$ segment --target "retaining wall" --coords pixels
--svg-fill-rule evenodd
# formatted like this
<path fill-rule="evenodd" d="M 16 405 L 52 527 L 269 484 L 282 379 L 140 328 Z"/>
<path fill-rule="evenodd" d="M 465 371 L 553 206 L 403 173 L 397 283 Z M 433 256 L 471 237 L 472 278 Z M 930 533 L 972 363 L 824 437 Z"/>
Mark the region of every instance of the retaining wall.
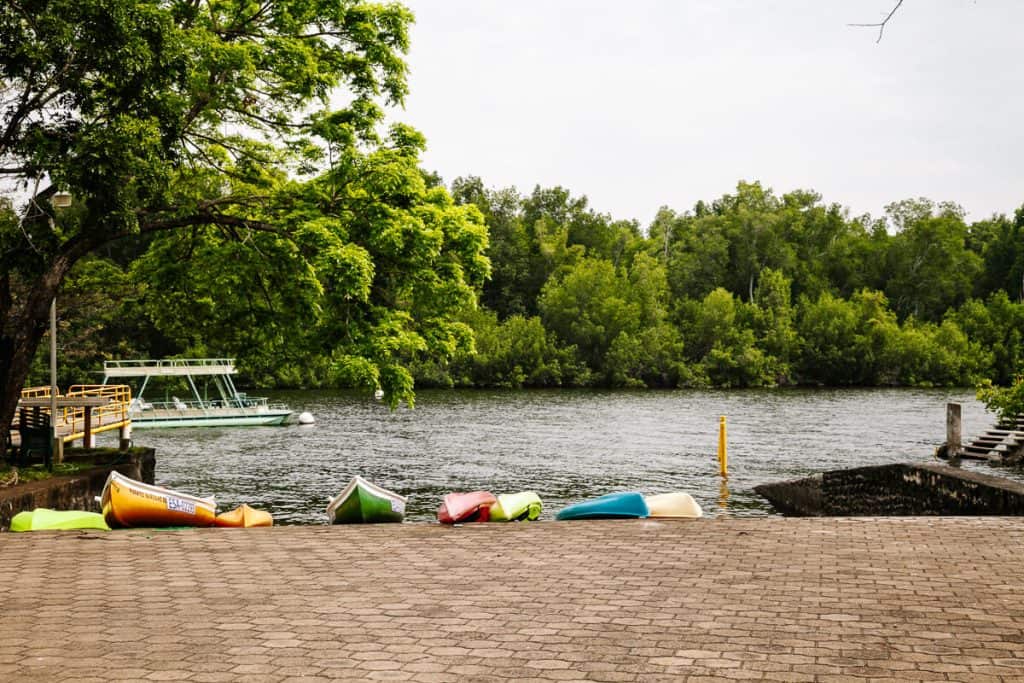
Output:
<path fill-rule="evenodd" d="M 929 515 L 1024 515 L 1024 485 L 1009 480 L 932 463 L 906 463 L 831 471 L 802 479 L 756 486 L 754 490 L 769 500 L 775 508 L 784 514 L 795 516 L 906 516 Z"/>
<path fill-rule="evenodd" d="M 115 470 L 131 478 L 149 483 L 154 483 L 155 464 L 155 451 L 151 448 L 134 448 L 126 452 L 103 450 L 81 450 L 67 455 L 65 459 L 69 461 L 80 458 L 90 458 L 98 464 L 95 468 L 72 475 L 57 476 L 0 489 L 0 532 L 9 529 L 11 519 L 19 512 L 40 507 L 61 510 L 75 510 L 100 511 L 99 505 L 95 500 L 101 493 L 109 473 Z"/>

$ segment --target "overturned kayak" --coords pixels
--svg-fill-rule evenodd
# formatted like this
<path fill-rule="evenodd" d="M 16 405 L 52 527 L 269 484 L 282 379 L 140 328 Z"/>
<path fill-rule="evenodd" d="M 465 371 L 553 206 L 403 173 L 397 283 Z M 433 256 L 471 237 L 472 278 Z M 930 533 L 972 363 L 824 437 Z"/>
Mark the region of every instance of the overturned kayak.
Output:
<path fill-rule="evenodd" d="M 22 532 L 52 530 L 73 530 L 86 529 L 111 530 L 100 513 L 72 510 L 55 510 L 44 508 L 37 508 L 31 511 L 24 511 L 17 514 L 11 520 L 10 528 L 11 532 Z"/>
<path fill-rule="evenodd" d="M 674 492 L 644 497 L 649 510 L 649 516 L 653 518 L 701 518 L 703 514 L 701 507 L 689 494 L 682 492 Z"/>
<path fill-rule="evenodd" d="M 641 518 L 649 516 L 649 510 L 643 496 L 637 492 L 622 492 L 609 494 L 568 506 L 557 513 L 555 520 L 601 519 L 630 518 Z"/>
<path fill-rule="evenodd" d="M 542 501 L 535 492 L 529 491 L 511 494 L 501 494 L 497 496 L 497 502 L 490 507 L 489 516 L 491 522 L 520 521 L 530 521 L 535 520 L 540 516 L 542 509 Z"/>
<path fill-rule="evenodd" d="M 215 520 L 216 506 L 212 498 L 202 498 L 133 480 L 117 472 L 110 472 L 101 496 L 102 513 L 106 523 L 114 527 L 212 526 Z"/>
<path fill-rule="evenodd" d="M 496 497 L 490 492 L 485 491 L 463 492 L 459 492 L 447 494 L 437 512 L 437 520 L 443 524 L 449 524 L 475 522 L 489 522 L 491 508 L 497 501 Z"/>
<path fill-rule="evenodd" d="M 403 522 L 407 498 L 376 485 L 356 475 L 349 483 L 330 503 L 326 509 L 330 524 L 394 523 Z"/>
<path fill-rule="evenodd" d="M 260 527 L 269 527 L 273 525 L 273 520 L 272 515 L 268 512 L 252 508 L 246 504 L 243 504 L 238 507 L 230 511 L 217 515 L 214 521 L 215 525 L 219 527 L 239 527 L 243 528 Z"/>

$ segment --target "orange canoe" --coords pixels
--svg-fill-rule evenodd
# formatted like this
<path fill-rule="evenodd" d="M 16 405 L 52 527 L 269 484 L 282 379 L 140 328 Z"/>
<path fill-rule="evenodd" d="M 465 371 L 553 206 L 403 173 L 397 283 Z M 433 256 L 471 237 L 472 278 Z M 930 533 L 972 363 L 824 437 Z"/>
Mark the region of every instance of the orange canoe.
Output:
<path fill-rule="evenodd" d="M 216 513 L 215 504 L 212 499 L 201 498 L 137 481 L 115 472 L 110 472 L 101 496 L 102 511 L 108 526 L 116 527 L 212 526 L 214 522 Z"/>
<path fill-rule="evenodd" d="M 215 525 L 219 527 L 242 527 L 246 528 L 255 527 L 268 527 L 273 525 L 273 519 L 271 514 L 265 511 L 252 508 L 246 504 L 243 504 L 238 507 L 230 511 L 217 515 L 214 521 Z"/>

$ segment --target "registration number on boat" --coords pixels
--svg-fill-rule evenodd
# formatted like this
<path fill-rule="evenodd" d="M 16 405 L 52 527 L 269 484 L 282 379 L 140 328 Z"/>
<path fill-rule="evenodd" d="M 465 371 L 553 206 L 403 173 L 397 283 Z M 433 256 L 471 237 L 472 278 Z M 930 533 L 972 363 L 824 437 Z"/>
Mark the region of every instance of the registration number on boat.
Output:
<path fill-rule="evenodd" d="M 167 509 L 171 511 L 187 513 L 188 514 L 195 514 L 196 507 L 194 503 L 173 497 L 167 497 Z"/>

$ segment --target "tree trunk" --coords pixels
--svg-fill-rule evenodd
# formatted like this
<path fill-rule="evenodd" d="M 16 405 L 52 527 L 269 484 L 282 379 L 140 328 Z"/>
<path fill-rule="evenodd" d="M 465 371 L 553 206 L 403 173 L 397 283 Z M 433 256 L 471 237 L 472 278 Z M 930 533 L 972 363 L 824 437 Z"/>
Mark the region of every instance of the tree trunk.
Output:
<path fill-rule="evenodd" d="M 66 256 L 59 256 L 50 266 L 49 270 L 39 277 L 20 302 L 8 297 L 2 297 L 0 309 L 0 456 L 5 455 L 9 446 L 10 426 L 15 415 L 20 394 L 29 373 L 32 361 L 42 339 L 48 328 L 49 306 L 72 263 Z"/>

